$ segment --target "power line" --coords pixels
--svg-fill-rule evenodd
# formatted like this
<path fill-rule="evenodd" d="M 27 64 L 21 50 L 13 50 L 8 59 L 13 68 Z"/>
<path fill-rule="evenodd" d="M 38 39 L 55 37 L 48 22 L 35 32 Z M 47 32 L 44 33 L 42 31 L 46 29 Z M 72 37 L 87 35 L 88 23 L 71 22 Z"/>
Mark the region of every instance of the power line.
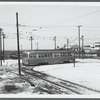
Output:
<path fill-rule="evenodd" d="M 71 25 L 61 26 L 54 26 L 50 25 L 52 26 L 40 25 L 31 25 L 21 24 L 18 26 L 23 27 L 35 27 L 40 29 L 45 28 L 51 28 L 60 27 L 58 28 L 63 27 L 61 28 L 66 27 L 64 28 L 69 27 L 77 27 L 74 25 L 75 26 Z"/>
<path fill-rule="evenodd" d="M 75 38 L 75 39 L 69 42 L 70 43 L 71 43 L 79 38 Z"/>
<path fill-rule="evenodd" d="M 100 10 L 99 10 L 85 14 L 75 17 L 68 19 L 66 19 L 57 23 L 51 25 L 54 25 L 64 23 L 67 21 L 71 21 L 76 19 L 84 17 L 92 14 L 100 12 Z"/>
<path fill-rule="evenodd" d="M 37 18 L 42 16 L 48 13 L 53 10 L 54 12 L 54 9 L 58 7 L 59 6 L 54 7 L 43 12 L 35 16 L 34 16 L 31 18 L 21 23 L 29 22 L 33 20 L 33 19 L 37 19 Z"/>
<path fill-rule="evenodd" d="M 91 31 L 100 32 L 100 30 L 92 30 L 82 29 L 82 31 Z"/>
<path fill-rule="evenodd" d="M 49 26 L 50 27 L 43 26 L 42 28 L 41 26 L 41 31 L 54 30 L 61 30 L 62 27 L 63 30 L 76 30 L 75 27 L 77 26 Z M 99 33 L 100 30 L 96 30 L 92 29 L 93 30 L 87 29 L 85 29 L 86 27 L 85 28 L 83 27 L 82 31 L 98 31 Z M 30 26 L 26 25 L 25 25 L 20 26 L 23 27 L 35 27 L 31 25 Z M 40 29 L 40 26 L 38 26 L 38 29 Z M 70 28 L 70 29 L 67 28 L 71 27 Z M 73 27 L 75 28 L 73 29 L 72 27 Z M 98 28 L 100 28 L 99 26 Z M 93 27 L 92 26 L 92 28 L 93 28 Z M 65 28 L 66 29 L 64 29 L 64 28 Z M 36 30 L 37 30 L 37 29 L 36 28 Z"/>
<path fill-rule="evenodd" d="M 100 30 L 100 26 L 88 26 L 84 25 L 85 29 L 86 27 L 95 28 L 99 28 Z"/>
<path fill-rule="evenodd" d="M 12 27 L 15 27 L 15 24 L 11 24 L 5 23 L 0 23 L 0 26 Z"/>

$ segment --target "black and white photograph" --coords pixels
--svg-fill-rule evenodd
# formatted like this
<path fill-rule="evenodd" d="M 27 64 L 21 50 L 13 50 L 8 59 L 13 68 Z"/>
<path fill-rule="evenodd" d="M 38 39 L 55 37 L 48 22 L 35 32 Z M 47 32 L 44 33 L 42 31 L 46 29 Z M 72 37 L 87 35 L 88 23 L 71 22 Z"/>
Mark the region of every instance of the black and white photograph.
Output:
<path fill-rule="evenodd" d="M 100 97 L 100 2 L 0 2 L 0 97 L 5 96 L 14 95 L 14 97 L 19 96 L 24 97 L 53 96 L 59 96 L 63 97 L 72 96 L 90 96 L 96 97 L 96 96 Z"/>

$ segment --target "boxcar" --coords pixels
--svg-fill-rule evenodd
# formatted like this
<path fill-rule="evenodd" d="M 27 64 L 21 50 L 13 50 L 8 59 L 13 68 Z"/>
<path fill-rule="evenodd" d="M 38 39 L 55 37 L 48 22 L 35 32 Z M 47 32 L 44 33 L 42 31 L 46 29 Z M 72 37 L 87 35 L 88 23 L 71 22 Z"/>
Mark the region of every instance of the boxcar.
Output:
<path fill-rule="evenodd" d="M 51 64 L 56 64 L 60 63 L 58 64 L 62 63 L 73 62 L 74 60 L 73 53 L 71 51 L 67 50 L 34 50 L 32 51 L 25 51 L 23 52 L 22 63 L 24 65 L 30 65 L 30 66 L 34 65 L 38 65 Z"/>

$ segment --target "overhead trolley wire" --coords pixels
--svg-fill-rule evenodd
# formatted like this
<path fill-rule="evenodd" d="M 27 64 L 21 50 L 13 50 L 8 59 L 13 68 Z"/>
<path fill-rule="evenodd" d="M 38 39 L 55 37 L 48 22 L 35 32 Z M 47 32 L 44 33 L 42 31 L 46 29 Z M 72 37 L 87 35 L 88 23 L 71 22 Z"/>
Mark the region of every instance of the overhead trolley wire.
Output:
<path fill-rule="evenodd" d="M 11 24 L 5 23 L 0 23 L 0 26 L 11 27 L 15 27 L 15 24 Z"/>
<path fill-rule="evenodd" d="M 68 19 L 66 19 L 57 23 L 51 24 L 54 25 L 64 23 L 67 21 L 70 21 L 80 18 L 91 15 L 97 13 L 99 13 L 100 11 L 100 10 L 96 10 L 96 11 L 85 14 L 75 17 Z"/>
<path fill-rule="evenodd" d="M 70 43 L 71 43 L 79 38 L 75 38 L 75 39 L 69 42 Z"/>
<path fill-rule="evenodd" d="M 46 14 L 50 12 L 51 11 L 55 11 L 53 10 L 59 7 L 57 6 L 50 9 L 47 9 L 47 10 L 35 16 L 34 16 L 27 20 L 21 23 L 29 22 L 33 20 Z"/>
<path fill-rule="evenodd" d="M 99 28 L 100 30 L 100 26 L 88 26 L 84 25 L 85 28 Z"/>

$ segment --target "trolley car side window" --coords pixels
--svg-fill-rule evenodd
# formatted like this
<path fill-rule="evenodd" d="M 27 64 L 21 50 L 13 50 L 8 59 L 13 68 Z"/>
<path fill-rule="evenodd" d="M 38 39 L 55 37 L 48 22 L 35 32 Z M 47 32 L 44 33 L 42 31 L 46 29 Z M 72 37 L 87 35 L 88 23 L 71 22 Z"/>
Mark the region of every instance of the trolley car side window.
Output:
<path fill-rule="evenodd" d="M 38 54 L 38 57 L 41 58 L 43 56 L 40 54 Z"/>
<path fill-rule="evenodd" d="M 23 54 L 23 58 L 28 58 L 28 54 Z"/>
<path fill-rule="evenodd" d="M 61 53 L 60 56 L 62 57 L 66 57 L 70 55 L 67 53 Z"/>
<path fill-rule="evenodd" d="M 31 54 L 30 53 L 29 58 L 37 58 L 36 54 Z"/>
<path fill-rule="evenodd" d="M 71 53 L 68 53 L 68 56 L 71 56 Z"/>
<path fill-rule="evenodd" d="M 54 57 L 60 57 L 60 53 L 54 53 L 54 55 L 53 53 Z"/>
<path fill-rule="evenodd" d="M 52 57 L 52 56 L 51 52 L 50 54 L 38 54 L 38 57 L 41 58 L 48 57 Z"/>

